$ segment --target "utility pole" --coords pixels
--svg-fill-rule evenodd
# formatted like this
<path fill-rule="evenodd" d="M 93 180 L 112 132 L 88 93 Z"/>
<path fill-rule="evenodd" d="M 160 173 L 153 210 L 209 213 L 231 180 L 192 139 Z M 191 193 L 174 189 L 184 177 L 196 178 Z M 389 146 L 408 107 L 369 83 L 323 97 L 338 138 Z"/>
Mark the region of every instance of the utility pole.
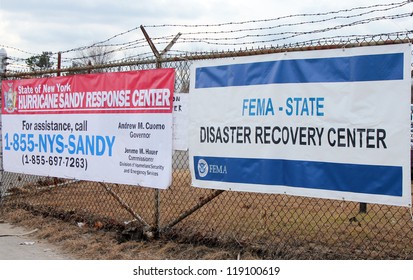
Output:
<path fill-rule="evenodd" d="M 1 48 L 0 51 L 0 78 L 1 80 L 6 71 L 7 61 L 7 53 L 5 49 L 3 48 Z"/>

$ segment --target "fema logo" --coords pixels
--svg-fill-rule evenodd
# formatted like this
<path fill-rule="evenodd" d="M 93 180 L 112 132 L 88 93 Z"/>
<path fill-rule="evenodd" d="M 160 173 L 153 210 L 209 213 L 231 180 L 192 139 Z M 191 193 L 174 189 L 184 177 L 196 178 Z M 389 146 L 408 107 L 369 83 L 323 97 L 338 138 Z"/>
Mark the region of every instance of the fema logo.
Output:
<path fill-rule="evenodd" d="M 209 168 L 208 164 L 204 159 L 200 159 L 198 162 L 197 169 L 198 169 L 198 173 L 200 177 L 204 177 L 208 174 Z"/>

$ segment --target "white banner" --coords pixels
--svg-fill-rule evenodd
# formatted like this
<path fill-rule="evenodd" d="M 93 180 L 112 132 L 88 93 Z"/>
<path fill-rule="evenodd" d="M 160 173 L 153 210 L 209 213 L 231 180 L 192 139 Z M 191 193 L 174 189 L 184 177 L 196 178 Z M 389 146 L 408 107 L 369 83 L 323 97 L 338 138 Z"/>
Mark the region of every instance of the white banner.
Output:
<path fill-rule="evenodd" d="M 410 165 L 410 82 L 411 45 L 398 45 L 315 51 L 297 52 L 195 62 L 191 70 L 190 109 L 190 162 L 193 185 L 198 187 L 231 190 L 286 194 L 373 203 L 407 206 L 411 206 Z"/>
<path fill-rule="evenodd" d="M 189 111 L 188 108 L 189 98 L 189 94 L 185 93 L 178 93 L 174 95 L 173 112 L 173 146 L 174 150 L 187 151 L 189 146 L 188 133 L 188 127 L 189 119 L 188 115 Z"/>
<path fill-rule="evenodd" d="M 2 108 L 4 169 L 11 172 L 95 181 L 135 185 L 166 189 L 172 182 L 172 106 L 174 83 L 174 69 L 158 69 L 156 70 L 84 75 L 12 81 L 3 81 L 2 85 L 5 101 Z"/>

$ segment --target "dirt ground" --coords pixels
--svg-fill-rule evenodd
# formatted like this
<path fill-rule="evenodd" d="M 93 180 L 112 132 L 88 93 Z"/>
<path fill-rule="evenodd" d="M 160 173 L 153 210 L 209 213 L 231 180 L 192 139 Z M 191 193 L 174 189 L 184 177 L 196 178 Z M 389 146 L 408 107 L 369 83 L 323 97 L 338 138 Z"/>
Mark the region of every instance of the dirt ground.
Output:
<path fill-rule="evenodd" d="M 156 196 L 155 189 L 80 181 L 56 181 L 52 178 L 42 179 L 27 177 L 8 176 L 5 181 L 6 190 L 0 214 L 0 219 L 32 229 L 39 228 L 36 237 L 58 245 L 64 252 L 73 254 L 75 259 L 268 259 L 413 259 L 413 227 L 410 209 L 406 208 L 373 204 L 366 205 L 366 211 L 362 212 L 360 203 L 344 201 L 290 196 L 225 191 L 220 194 L 216 191 L 191 187 L 188 170 L 179 170 L 174 173 L 173 186 L 159 192 L 159 203 L 155 208 Z M 161 232 L 161 240 L 148 236 L 143 236 L 149 227 L 149 233 L 158 228 Z M 118 234 L 134 227 L 138 231 L 126 233 L 133 235 L 133 241 Z M 141 221 L 131 227 L 133 221 Z M 158 217 L 155 210 L 158 206 L 159 213 Z"/>
<path fill-rule="evenodd" d="M 178 259 L 215 260 L 248 259 L 258 259 L 260 258 L 249 253 L 186 243 L 180 243 L 170 240 L 130 241 L 119 243 L 116 237 L 116 232 L 106 231 L 94 228 L 89 228 L 76 224 L 72 224 L 50 217 L 36 216 L 27 211 L 20 209 L 7 211 L 1 215 L 0 219 L 15 225 L 20 226 L 28 230 L 39 229 L 29 236 L 33 239 L 43 240 L 53 245 L 63 254 L 68 256 L 72 259 L 83 260 L 169 260 Z"/>

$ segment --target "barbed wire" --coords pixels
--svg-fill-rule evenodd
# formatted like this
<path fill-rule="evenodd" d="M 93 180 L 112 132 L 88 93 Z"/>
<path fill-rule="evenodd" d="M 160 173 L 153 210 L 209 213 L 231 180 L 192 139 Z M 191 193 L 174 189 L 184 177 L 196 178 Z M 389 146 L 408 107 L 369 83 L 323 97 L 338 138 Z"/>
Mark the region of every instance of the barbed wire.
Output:
<path fill-rule="evenodd" d="M 203 51 L 211 51 L 211 46 L 230 48 L 241 48 L 245 46 L 258 48 L 264 44 L 305 44 L 319 40 L 331 40 L 335 38 L 343 41 L 376 35 L 361 35 L 357 34 L 345 35 L 338 32 L 347 28 L 370 24 L 374 22 L 402 20 L 413 16 L 412 12 L 400 12 L 389 15 L 388 12 L 401 8 L 413 3 L 412 0 L 407 0 L 401 2 L 371 5 L 316 13 L 302 13 L 277 17 L 268 19 L 252 20 L 206 24 L 167 24 L 147 25 L 143 27 L 167 31 L 169 34 L 154 36 L 151 40 L 158 45 L 168 44 L 176 35 L 170 33 L 170 28 L 189 29 L 192 30 L 178 30 L 182 34 L 173 47 L 180 50 L 171 49 L 168 54 L 182 55 L 186 53 L 191 53 L 191 49 L 208 48 Z M 72 65 L 99 56 L 116 57 L 108 62 L 116 63 L 131 59 L 150 59 L 154 57 L 143 35 L 138 32 L 138 38 L 134 40 L 119 41 L 122 37 L 138 30 L 141 27 L 135 27 L 89 45 L 68 49 L 63 51 L 50 53 L 50 59 L 53 63 L 58 61 L 58 53 L 66 55 L 60 61 L 66 65 Z M 15 57 L 9 57 L 11 64 L 22 67 L 28 57 L 23 58 Z M 38 56 L 43 55 L 8 46 L 0 45 L 0 47 L 8 48 L 30 56 Z M 412 30 L 396 30 L 399 34 L 403 33 L 411 35 Z M 381 36 L 393 36 L 393 32 L 381 33 Z M 324 36 L 333 31 L 337 33 L 333 36 Z M 301 40 L 291 41 L 304 36 L 310 37 Z M 93 48 L 100 48 L 100 52 L 93 53 Z M 302 30 L 293 30 L 302 25 Z M 289 22 L 280 22 L 287 19 Z M 407 29 L 400 26 L 399 29 Z"/>
<path fill-rule="evenodd" d="M 77 51 L 83 50 L 97 46 L 105 43 L 111 41 L 111 40 L 124 35 L 132 32 L 138 29 L 140 27 L 135 27 L 133 28 L 128 30 L 117 34 L 112 36 L 107 39 L 100 41 L 88 46 L 78 47 L 63 51 L 60 53 L 65 53 Z"/>
<path fill-rule="evenodd" d="M 11 49 L 19 52 L 31 55 L 38 55 L 35 53 L 29 52 L 16 47 L 6 45 L 0 44 L 0 47 L 7 49 Z"/>
<path fill-rule="evenodd" d="M 204 43 L 210 45 L 230 45 L 234 46 L 276 42 L 291 39 L 300 36 L 320 33 L 324 33 L 330 31 L 334 31 L 348 27 L 352 27 L 363 24 L 367 24 L 375 21 L 384 20 L 390 20 L 404 18 L 412 16 L 409 12 L 404 14 L 402 14 L 387 16 L 381 16 L 372 18 L 364 19 L 346 24 L 342 24 L 330 27 L 320 29 L 316 29 L 311 31 L 285 31 L 276 33 L 260 34 L 249 34 L 241 36 L 236 37 L 214 38 L 207 37 L 203 38 L 187 38 L 183 37 L 178 43 Z M 251 38 L 255 38 L 270 37 L 273 36 L 284 36 L 284 37 L 265 40 L 258 40 L 243 42 L 236 42 L 242 39 Z M 223 41 L 225 42 L 218 42 Z"/>
<path fill-rule="evenodd" d="M 188 32 L 181 32 L 181 36 L 192 35 L 215 34 L 213 35 L 220 34 L 229 34 L 243 32 L 252 32 L 257 31 L 270 30 L 285 27 L 294 27 L 302 25 L 309 25 L 321 23 L 325 23 L 329 21 L 337 20 L 342 19 L 349 19 L 373 13 L 370 11 L 359 13 L 360 14 L 341 16 L 336 16 L 328 18 L 316 20 L 303 21 L 299 22 L 289 23 L 285 23 L 277 25 L 268 26 L 264 27 L 248 28 L 233 30 L 206 31 Z M 404 4 L 399 6 L 379 10 L 375 10 L 374 12 L 383 11 L 388 11 L 395 8 L 400 7 L 406 5 Z M 173 38 L 174 35 L 169 35 L 164 38 L 166 39 Z M 244 37 L 242 36 L 238 37 L 232 38 L 224 38 L 227 39 L 239 39 Z M 214 39 L 222 39 L 220 38 L 211 38 Z M 408 16 L 410 13 L 405 14 Z"/>
<path fill-rule="evenodd" d="M 406 0 L 408 1 L 397 2 L 399 3 L 378 4 L 367 6 L 358 7 L 354 7 L 349 9 L 343 9 L 335 11 L 331 11 L 318 13 L 304 13 L 282 16 L 270 19 L 255 20 L 251 20 L 235 22 L 231 22 L 212 24 L 168 24 L 150 25 L 146 25 L 143 27 L 152 28 L 177 27 L 189 28 L 206 27 L 220 27 L 228 25 L 242 25 L 246 24 L 276 21 L 284 19 L 290 19 L 296 17 L 324 16 L 326 15 L 343 13 L 346 12 L 350 12 L 358 10 L 378 8 L 379 7 L 388 7 L 392 6 L 401 7 L 406 5 L 412 2 L 412 0 Z"/>

